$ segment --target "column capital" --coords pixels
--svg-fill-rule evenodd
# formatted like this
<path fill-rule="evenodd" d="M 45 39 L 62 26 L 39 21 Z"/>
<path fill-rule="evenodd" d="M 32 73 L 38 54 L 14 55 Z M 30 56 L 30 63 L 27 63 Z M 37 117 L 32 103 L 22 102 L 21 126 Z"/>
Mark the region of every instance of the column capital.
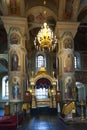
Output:
<path fill-rule="evenodd" d="M 16 27 L 17 27 L 21 29 L 21 31 L 23 34 L 28 33 L 28 26 L 27 19 L 24 17 L 18 17 L 4 16 L 6 17 L 2 16 L 1 17 L 2 22 L 3 21 L 5 29 L 6 29 L 7 33 L 9 32 L 10 27 L 13 27 L 11 26 Z"/>
<path fill-rule="evenodd" d="M 60 38 L 63 34 L 65 32 L 71 32 L 73 36 L 73 39 L 76 34 L 78 27 L 80 23 L 78 22 L 58 22 L 56 23 L 55 32 L 57 37 Z"/>

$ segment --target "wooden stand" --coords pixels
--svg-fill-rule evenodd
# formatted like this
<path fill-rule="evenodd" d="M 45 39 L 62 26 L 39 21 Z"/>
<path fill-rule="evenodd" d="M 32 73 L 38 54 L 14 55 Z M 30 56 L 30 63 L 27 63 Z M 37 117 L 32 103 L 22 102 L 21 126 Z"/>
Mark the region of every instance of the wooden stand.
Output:
<path fill-rule="evenodd" d="M 9 116 L 10 114 L 10 105 L 5 105 L 5 116 Z"/>

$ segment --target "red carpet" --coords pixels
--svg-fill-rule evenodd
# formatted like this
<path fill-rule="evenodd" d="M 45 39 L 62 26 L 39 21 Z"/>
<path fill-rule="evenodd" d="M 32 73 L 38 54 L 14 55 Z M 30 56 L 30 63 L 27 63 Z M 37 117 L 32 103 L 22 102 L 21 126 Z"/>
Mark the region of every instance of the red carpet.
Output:
<path fill-rule="evenodd" d="M 17 116 L 15 115 L 13 116 L 0 116 L 0 129 L 3 130 L 15 130 L 17 126 Z M 20 115 L 19 117 L 18 115 L 18 124 L 20 124 L 22 122 L 23 118 L 24 117 Z"/>

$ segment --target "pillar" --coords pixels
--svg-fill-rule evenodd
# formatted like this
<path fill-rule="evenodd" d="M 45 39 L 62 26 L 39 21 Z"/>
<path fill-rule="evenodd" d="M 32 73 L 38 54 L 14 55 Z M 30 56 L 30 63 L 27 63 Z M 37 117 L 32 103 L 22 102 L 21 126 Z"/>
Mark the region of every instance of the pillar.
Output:
<path fill-rule="evenodd" d="M 4 23 L 5 28 L 7 32 L 8 40 L 8 59 L 9 57 L 8 64 L 9 68 L 8 72 L 9 80 L 9 98 L 11 109 L 10 109 L 12 114 L 13 113 L 14 113 L 13 107 L 15 107 L 11 104 L 15 104 L 14 105 L 17 103 L 19 104 L 16 104 L 20 106 L 18 106 L 21 110 L 21 106 L 20 105 L 22 101 L 23 103 L 24 97 L 24 92 L 26 88 L 27 73 L 25 73 L 29 70 L 26 70 L 26 60 L 27 52 L 25 46 L 25 40 L 28 38 L 25 36 L 29 35 L 27 33 L 27 20 L 26 18 L 16 17 L 6 17 L 2 16 L 1 18 Z"/>
<path fill-rule="evenodd" d="M 58 20 L 61 21 L 63 20 L 64 11 L 65 11 L 66 0 L 59 0 L 59 4 L 58 2 L 59 6 L 58 13 Z"/>
<path fill-rule="evenodd" d="M 73 7 L 72 18 L 71 16 L 72 21 L 76 21 L 77 19 L 78 12 L 80 3 L 80 0 L 74 0 L 73 3 Z"/>
<path fill-rule="evenodd" d="M 79 25 L 79 23 L 75 22 L 57 22 L 56 27 L 56 31 L 55 29 L 56 35 L 58 38 L 58 55 L 57 53 L 59 65 L 58 68 L 59 72 L 58 70 L 59 86 L 59 87 L 62 93 L 62 100 L 75 100 L 76 98 L 75 83 L 75 78 L 74 74 L 75 76 L 74 63 L 74 37 L 77 31 L 77 29 Z"/>

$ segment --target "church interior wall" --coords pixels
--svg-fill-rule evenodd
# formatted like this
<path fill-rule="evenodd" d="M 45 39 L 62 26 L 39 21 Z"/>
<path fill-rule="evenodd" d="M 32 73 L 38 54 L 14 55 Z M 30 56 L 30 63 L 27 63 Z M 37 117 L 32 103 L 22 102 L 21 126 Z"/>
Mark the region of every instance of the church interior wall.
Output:
<path fill-rule="evenodd" d="M 17 72 L 13 71 L 12 73 L 10 69 L 11 65 L 11 60 L 10 63 L 8 62 L 10 73 L 10 81 L 11 83 L 9 83 L 10 90 L 12 91 L 12 78 L 14 78 L 16 75 L 18 80 L 20 77 L 20 83 L 21 89 L 20 93 L 22 94 L 21 98 L 23 102 L 23 91 L 25 91 L 27 75 L 29 72 L 30 77 L 31 77 L 32 70 L 35 74 L 36 73 L 36 69 L 35 56 L 36 58 L 35 49 L 33 53 L 32 52 L 32 48 L 30 51 L 28 57 L 29 55 L 29 69 L 27 69 L 28 72 L 26 72 L 25 60 L 25 57 L 27 53 L 27 49 L 29 49 L 30 48 L 25 49 L 26 45 L 25 41 L 26 39 L 27 44 L 32 45 L 33 42 L 29 43 L 29 39 L 31 42 L 29 35 L 28 37 L 29 33 L 28 31 L 32 30 L 34 31 L 31 31 L 34 38 L 36 32 L 32 29 L 35 27 L 38 31 L 38 28 L 45 19 L 50 23 L 48 24 L 54 24 L 53 31 L 58 21 L 58 24 L 63 25 L 63 28 L 61 28 L 66 30 L 60 30 L 60 34 L 65 33 L 66 33 L 67 29 L 69 34 L 71 30 L 74 33 L 78 32 L 76 27 L 74 31 L 73 28 L 70 28 L 72 24 L 74 26 L 80 23 L 76 22 L 70 22 L 72 21 L 76 21 L 76 18 L 79 22 L 82 17 L 84 19 L 81 13 L 81 10 L 84 12 L 82 8 L 81 8 L 80 12 L 74 16 L 73 15 L 75 14 L 74 9 L 77 13 L 78 7 L 75 9 L 73 6 L 76 3 L 72 4 L 72 0 L 67 0 L 66 3 L 67 4 L 63 3 L 62 11 L 58 10 L 57 9 L 59 5 L 58 4 L 56 5 L 55 2 L 50 4 L 45 7 L 42 7 L 42 5 L 41 0 L 39 4 L 35 1 L 32 1 L 31 5 L 28 1 L 28 5 L 26 5 L 26 14 L 20 14 L 25 12 L 21 11 L 22 8 L 19 6 L 21 6 L 18 2 L 17 5 L 17 9 L 16 7 L 14 12 L 9 6 L 5 8 L 5 12 L 4 11 L 5 16 L 3 16 L 1 16 L 1 18 L 4 24 L 6 32 L 5 33 L 7 32 L 7 37 L 9 34 L 10 26 L 12 26 L 14 28 L 14 26 L 18 27 L 14 29 L 16 29 L 19 28 L 20 35 L 21 39 L 21 41 L 17 41 L 22 45 L 17 44 L 17 46 L 11 45 L 13 46 L 10 46 L 10 42 L 7 43 L 9 48 L 5 48 L 5 52 L 4 50 L 3 53 L 7 53 L 10 52 L 12 47 L 12 53 L 14 50 L 15 49 L 20 59 L 21 70 L 19 66 L 19 73 L 17 69 Z M 75 80 L 74 78 L 76 78 L 76 82 L 79 81 L 84 84 L 86 92 L 85 98 L 87 94 L 87 53 L 83 52 L 75 53 L 75 54 L 77 57 L 77 64 L 78 68 L 75 69 L 75 77 L 73 77 L 74 75 L 74 57 L 73 53 L 74 49 L 74 46 L 68 48 L 64 46 L 65 44 L 64 45 L 62 40 L 62 46 L 60 42 L 60 44 L 59 48 L 61 54 L 64 50 L 65 52 L 58 57 L 59 63 L 58 62 L 57 72 L 56 69 L 56 61 L 53 59 L 56 59 L 56 55 L 55 57 L 54 54 L 50 53 L 49 55 L 47 52 L 46 57 L 47 65 L 46 69 L 49 74 L 52 75 L 52 72 L 55 71 L 57 75 L 58 73 L 59 83 L 60 81 L 59 85 L 63 87 L 60 88 L 63 93 L 64 93 L 65 90 L 64 85 L 62 82 L 63 81 L 64 82 L 68 76 Z M 73 59 L 73 68 L 68 74 L 67 70 L 65 73 L 65 71 L 70 61 L 67 62 L 66 66 L 63 66 L 65 62 L 66 62 L 64 58 L 67 58 L 67 55 L 72 57 Z M 0 98 L 2 101 L 2 72 L 0 75 Z M 48 13 L 47 12 L 46 18 L 44 17 L 43 12 L 46 9 Z M 70 37 L 72 38 L 69 37 L 68 42 L 71 38 L 71 41 L 74 45 L 73 36 Z M 68 3 L 69 2 L 70 2 L 70 6 L 71 8 L 69 10 Z M 12 105 L 14 104 L 11 104 L 11 112 L 13 111 L 12 108 L 13 110 Z M 19 103 L 19 108 L 20 110 L 21 103 Z M 37 3 L 36 6 L 31 6 L 36 3 Z M 57 36 L 59 31 L 57 27 Z M 3 102 L 0 107 L 2 108 L 3 106 Z M 40 23 L 37 25 L 35 25 L 36 23 L 35 22 Z M 12 98 L 11 95 L 11 91 L 10 94 L 10 99 Z M 2 43 L 5 43 L 6 41 L 5 41 L 0 44 L 3 45 Z M 38 7 L 40 7 L 41 10 L 40 11 Z M 66 27 L 64 21 L 66 21 Z M 6 15 L 10 15 L 10 17 L 8 16 L 6 16 Z M 7 12 L 5 15 L 6 10 L 7 10 Z M 25 17 L 20 17 L 20 16 L 24 16 Z M 32 23 L 34 23 L 35 24 L 33 25 Z M 34 46 L 30 47 L 33 48 Z M 8 72 L 7 70 L 6 75 Z M 59 20 L 59 21 L 56 20 L 60 19 Z M 2 5 L 4 4 L 3 2 Z M 29 8 L 27 8 L 28 7 L 29 5 Z M 18 24 L 17 22 L 18 19 Z M 67 27 L 70 26 L 69 28 Z M 19 50 L 17 49 L 20 48 Z M 83 0 L 85 1 L 87 0 Z M 78 14 L 78 18 L 77 16 Z M 27 36 L 27 40 L 26 38 Z M 10 51 L 9 50 L 10 47 Z M 63 47 L 63 51 L 62 49 Z M 62 80 L 61 78 L 62 76 Z"/>

